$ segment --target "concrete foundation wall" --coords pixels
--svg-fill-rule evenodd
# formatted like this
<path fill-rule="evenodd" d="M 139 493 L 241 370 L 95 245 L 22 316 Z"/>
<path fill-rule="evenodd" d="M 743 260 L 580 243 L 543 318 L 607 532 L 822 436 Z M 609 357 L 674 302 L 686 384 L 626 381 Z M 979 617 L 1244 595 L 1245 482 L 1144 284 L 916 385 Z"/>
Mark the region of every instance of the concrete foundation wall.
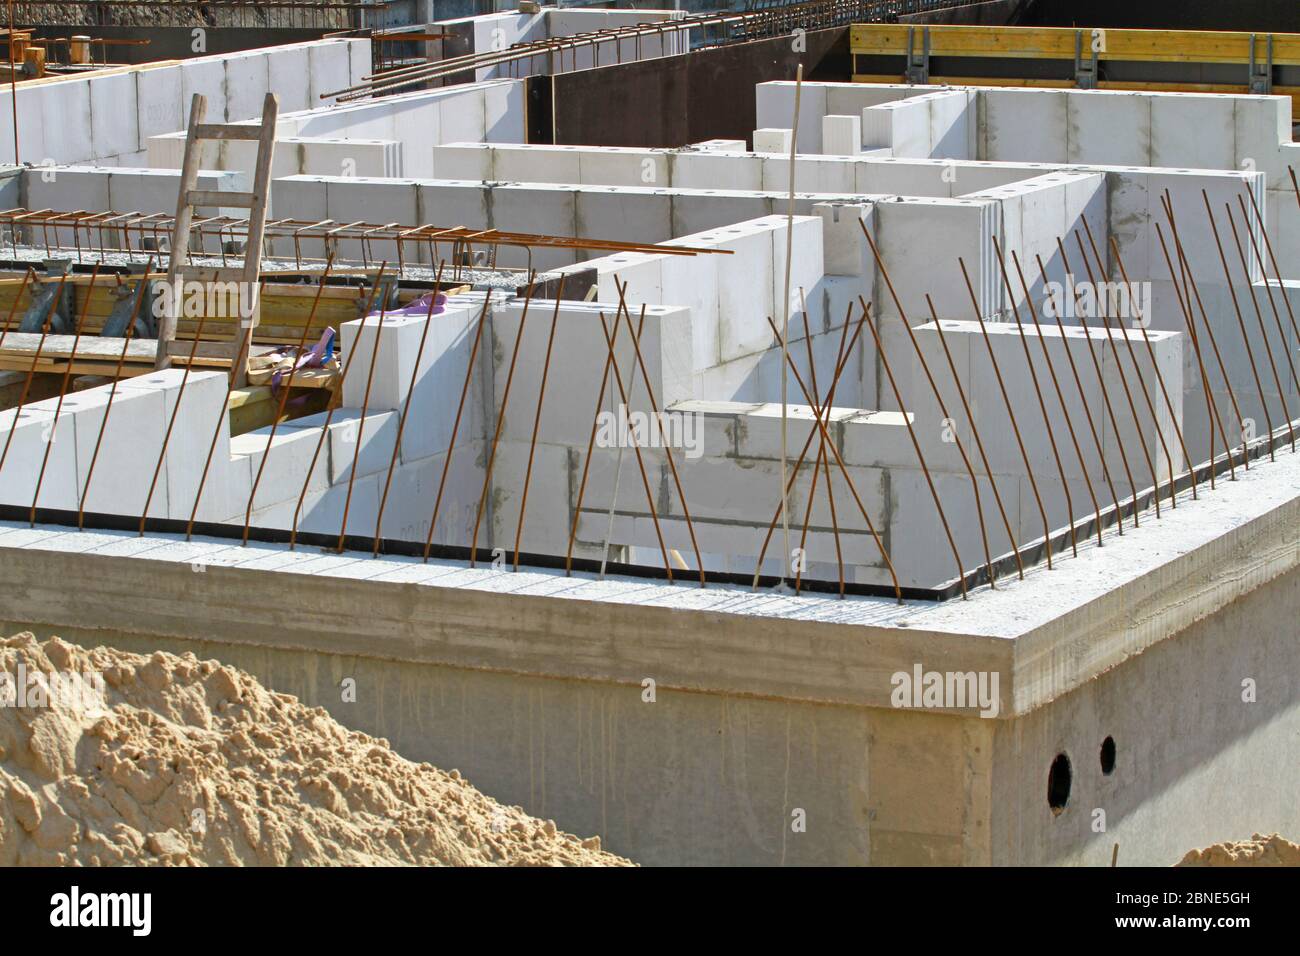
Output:
<path fill-rule="evenodd" d="M 1099 578 L 1043 571 L 958 607 L 908 605 L 889 618 L 886 604 L 805 597 L 796 617 L 762 615 L 746 590 L 691 592 L 692 611 L 677 598 L 673 610 L 645 603 L 650 592 L 675 590 L 645 583 L 615 611 L 607 584 L 601 600 L 538 596 L 533 576 L 350 556 L 287 555 L 271 549 L 66 533 L 10 527 L 0 534 L 0 569 L 12 588 L 2 628 L 139 651 L 188 651 L 247 668 L 269 686 L 325 708 L 349 727 L 385 737 L 405 756 L 459 769 L 484 790 L 572 830 L 599 832 L 610 848 L 648 864 L 1106 864 L 1117 840 L 1120 865 L 1167 865 L 1208 840 L 1295 829 L 1300 821 L 1285 773 L 1297 758 L 1296 649 L 1287 623 L 1300 608 L 1291 505 L 1275 509 L 1260 473 L 1201 506 L 1237 516 L 1211 533 L 1193 512 L 1114 542 L 1112 558 L 1080 559 Z M 1000 672 L 1002 709 L 997 719 L 889 706 L 891 674 L 916 667 Z M 1073 767 L 1071 795 L 1059 816 L 1047 806 L 1046 771 L 1057 753 L 1067 753 Z M 1103 776 L 1096 755 L 1106 734 L 1117 742 L 1115 771 Z M 871 615 L 855 624 L 817 622 L 834 609 Z M 997 619 L 1016 628 L 993 641 L 976 634 Z M 430 592 L 413 583 L 421 575 L 449 582 Z M 1241 701 L 1245 678 L 1256 681 L 1257 703 Z M 582 579 L 558 579 L 569 590 L 602 587 Z M 340 683 L 355 680 L 356 702 L 343 702 Z M 1093 831 L 1094 808 L 1106 810 L 1106 832 Z M 148 603 L 112 599 L 145 591 L 155 595 Z"/>

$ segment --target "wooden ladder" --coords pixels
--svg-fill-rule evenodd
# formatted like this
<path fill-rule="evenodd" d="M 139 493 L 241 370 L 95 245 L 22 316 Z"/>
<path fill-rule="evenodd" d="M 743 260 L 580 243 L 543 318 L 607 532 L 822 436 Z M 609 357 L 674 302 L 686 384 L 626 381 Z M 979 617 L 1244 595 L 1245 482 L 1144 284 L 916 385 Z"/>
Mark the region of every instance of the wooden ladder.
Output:
<path fill-rule="evenodd" d="M 176 215 L 172 232 L 167 282 L 171 294 L 165 296 L 166 307 L 160 320 L 155 368 L 168 368 L 175 354 L 188 354 L 190 346 L 178 346 L 175 338 L 184 295 L 178 294 L 186 283 L 197 281 L 205 284 L 239 282 L 238 302 L 252 302 L 250 314 L 241 316 L 232 339 L 216 354 L 229 356 L 233 388 L 246 385 L 249 341 L 260 318 L 260 268 L 279 102 L 273 93 L 266 94 L 260 125 L 205 124 L 206 98 L 198 93 L 193 96 L 182 167 Z M 189 248 L 195 206 L 236 207 L 250 210 L 242 267 L 197 267 L 190 265 Z M 197 181 L 204 140 L 246 140 L 258 143 L 252 192 L 233 192 L 197 189 Z M 205 348 L 202 354 L 214 354 Z"/>

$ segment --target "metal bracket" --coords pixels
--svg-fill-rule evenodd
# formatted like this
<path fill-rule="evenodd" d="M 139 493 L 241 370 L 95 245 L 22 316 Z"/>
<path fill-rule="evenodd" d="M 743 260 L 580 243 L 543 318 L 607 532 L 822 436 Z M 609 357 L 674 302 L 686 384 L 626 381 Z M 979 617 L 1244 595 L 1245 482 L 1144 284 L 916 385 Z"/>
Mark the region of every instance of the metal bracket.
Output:
<path fill-rule="evenodd" d="M 1084 31 L 1076 29 L 1075 72 L 1075 80 L 1079 89 L 1095 89 L 1098 81 L 1098 55 L 1090 36 L 1088 42 L 1089 57 L 1085 62 L 1084 55 Z"/>
<path fill-rule="evenodd" d="M 75 315 L 74 287 L 64 282 L 46 281 L 35 284 L 32 290 L 30 304 L 21 321 L 19 331 L 23 332 L 40 333 L 46 331 L 53 334 L 71 334 L 75 331 L 72 327 L 70 317 Z M 54 279 L 69 274 L 72 259 L 46 259 L 46 279 Z M 48 331 L 46 325 L 48 319 Z"/>
<path fill-rule="evenodd" d="M 1257 57 L 1257 35 L 1251 34 L 1250 41 L 1249 90 L 1252 95 L 1270 95 L 1272 91 L 1273 59 L 1273 38 L 1271 34 L 1266 36 L 1265 51 L 1265 59 L 1261 64 Z"/>
<path fill-rule="evenodd" d="M 154 312 L 155 293 L 153 282 L 144 278 L 146 266 L 142 264 L 130 264 L 129 272 L 140 277 L 134 284 L 125 282 L 114 289 L 114 304 L 100 334 L 109 337 L 125 337 L 129 323 L 134 327 L 133 338 L 156 338 L 156 324 Z M 133 313 L 135 317 L 134 323 L 131 322 Z"/>
<path fill-rule="evenodd" d="M 922 28 L 921 50 L 917 52 L 915 40 L 916 26 L 909 26 L 908 33 L 908 41 L 907 58 L 904 78 L 906 83 L 912 85 L 925 85 L 929 83 L 930 36 L 928 26 Z"/>

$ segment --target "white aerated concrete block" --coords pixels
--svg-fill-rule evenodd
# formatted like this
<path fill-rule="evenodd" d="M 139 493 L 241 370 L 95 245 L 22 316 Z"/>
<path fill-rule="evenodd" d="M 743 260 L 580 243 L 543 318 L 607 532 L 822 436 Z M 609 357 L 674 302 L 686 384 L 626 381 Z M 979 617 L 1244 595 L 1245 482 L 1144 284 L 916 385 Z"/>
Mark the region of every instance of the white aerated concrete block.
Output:
<path fill-rule="evenodd" d="M 162 453 L 168 410 L 164 393 L 155 389 L 125 387 L 127 379 L 120 382 L 109 404 L 110 386 L 103 386 L 68 396 L 64 403 L 72 402 L 77 415 L 77 466 L 79 490 L 84 495 L 86 512 L 136 516 L 141 514 L 148 498 L 150 516 L 166 517 L 169 511 L 168 472 L 166 465 L 161 469 L 151 499 L 148 494 Z M 96 460 L 92 474 L 90 467 L 92 457 Z M 207 427 L 215 427 L 215 417 Z"/>
<path fill-rule="evenodd" d="M 100 76 L 90 83 L 91 137 L 96 156 L 109 157 L 137 151 L 140 147 L 139 129 L 136 111 L 136 76 L 132 73 Z"/>
<path fill-rule="evenodd" d="M 1151 166 L 1151 102 L 1148 96 L 1137 92 L 1093 91 L 1067 91 L 1067 116 L 1068 146 L 1066 161 L 1072 163 L 1103 163 L 1114 165 Z"/>
<path fill-rule="evenodd" d="M 1223 96 L 1188 94 L 1169 94 L 1150 98 L 1150 127 L 1151 165 L 1165 167 L 1187 167 L 1199 169 L 1230 169 L 1234 167 L 1234 100 Z"/>
<path fill-rule="evenodd" d="M 225 68 L 221 58 L 209 57 L 183 61 L 180 67 L 182 74 L 181 100 L 182 104 L 182 128 L 188 123 L 194 94 L 202 94 L 206 100 L 205 121 L 215 123 L 235 118 L 249 118 L 228 116 L 226 99 Z"/>
<path fill-rule="evenodd" d="M 872 257 L 861 228 L 861 223 L 870 219 L 871 204 L 819 203 L 813 207 L 822 220 L 824 267 L 827 275 L 862 276 L 870 273 L 867 260 Z"/>
<path fill-rule="evenodd" d="M 1053 90 L 985 90 L 980 91 L 981 105 L 980 158 L 985 160 L 1060 163 L 1067 162 L 1068 120 L 1068 92 Z"/>
<path fill-rule="evenodd" d="M 363 418 L 361 409 L 344 407 L 335 410 L 329 424 L 329 440 L 330 483 L 335 485 L 350 480 L 354 470 L 358 478 L 379 473 L 386 475 L 392 463 L 400 416 L 399 412 L 370 410 Z M 319 413 L 284 423 L 282 426 L 318 431 L 323 427 L 328 413 Z"/>
<path fill-rule="evenodd" d="M 557 146 L 537 146 L 516 148 L 492 148 L 493 165 L 489 174 L 483 177 L 505 182 L 574 183 L 583 182 L 579 170 L 580 152 L 573 147 Z M 438 172 L 439 176 L 446 178 L 472 178 L 466 175 Z"/>
<path fill-rule="evenodd" d="M 285 113 L 312 108 L 320 104 L 319 100 L 312 99 L 310 95 L 310 77 L 311 61 L 309 49 L 300 45 L 285 45 L 276 48 L 266 57 L 268 82 L 267 89 L 277 95 L 279 102 L 279 111 Z"/>
<path fill-rule="evenodd" d="M 86 135 L 88 130 L 93 131 L 90 80 L 69 78 L 55 82 L 45 81 L 46 85 L 34 88 L 31 97 L 20 94 L 19 109 L 36 109 L 36 116 L 27 117 L 19 113 L 20 143 L 24 159 L 31 158 L 39 161 L 72 162 L 89 161 L 98 155 L 94 143 Z M 27 140 L 24 120 L 39 122 L 43 127 L 39 143 Z M 12 158 L 12 147 L 5 155 Z"/>
<path fill-rule="evenodd" d="M 127 397 L 136 392 L 157 393 L 163 395 L 165 420 L 172 422 L 165 460 L 166 481 L 165 494 L 166 512 L 173 518 L 188 518 L 193 509 L 209 448 L 213 448 L 213 462 L 221 463 L 229 457 L 229 424 L 227 406 L 228 376 L 223 372 L 193 370 L 187 375 L 184 369 L 171 368 L 162 371 L 123 380 L 118 385 L 119 396 Z M 221 472 L 218 468 L 208 480 L 221 483 Z M 214 433 L 217 437 L 216 447 L 211 444 Z M 205 496 L 217 489 L 205 488 Z"/>
<path fill-rule="evenodd" d="M 776 153 L 786 155 L 790 153 L 793 131 L 789 129 L 764 128 L 755 130 L 753 135 L 754 153 Z"/>
<path fill-rule="evenodd" d="M 862 142 L 861 117 L 854 115 L 847 116 L 829 115 L 822 118 L 823 151 L 828 154 L 849 156 L 860 154 Z"/>
<path fill-rule="evenodd" d="M 691 148 L 711 152 L 747 152 L 747 145 L 745 140 L 723 139 L 713 139 L 691 144 Z"/>
<path fill-rule="evenodd" d="M 496 152 L 489 144 L 478 144 L 458 143 L 456 144 L 433 146 L 432 151 L 432 175 L 440 179 L 485 181 L 496 178 L 494 171 Z"/>
<path fill-rule="evenodd" d="M 674 157 L 672 186 L 676 188 L 725 190 L 763 190 L 763 157 L 756 155 L 715 154 L 711 152 L 679 152 Z M 788 147 L 783 151 L 778 148 L 777 152 L 789 153 Z"/>
<path fill-rule="evenodd" d="M 255 50 L 223 56 L 221 60 L 225 69 L 226 118 L 233 121 L 258 118 L 262 115 L 265 95 L 269 88 L 269 68 L 267 52 Z"/>
<path fill-rule="evenodd" d="M 253 509 L 262 509 L 284 502 L 290 502 L 290 513 L 306 482 L 308 491 L 324 491 L 329 485 L 330 468 L 328 442 L 322 443 L 320 429 L 278 427 L 271 441 L 271 427 L 266 427 L 230 438 L 231 456 L 247 458 L 257 489 Z M 316 460 L 310 481 L 305 481 L 314 456 Z"/>
<path fill-rule="evenodd" d="M 598 239 L 618 237 L 620 241 L 647 243 L 660 243 L 672 237 L 672 198 L 667 192 L 610 186 L 587 188 L 575 194 L 577 235 Z"/>
<path fill-rule="evenodd" d="M 75 511 L 79 495 L 74 411 L 60 411 L 57 426 L 55 422 L 55 399 L 30 404 L 22 408 L 0 411 L 0 448 L 9 443 L 0 477 L 0 503 L 30 507 L 36 494 L 39 479 L 40 491 L 38 506 Z M 41 476 L 43 461 L 45 473 Z"/>

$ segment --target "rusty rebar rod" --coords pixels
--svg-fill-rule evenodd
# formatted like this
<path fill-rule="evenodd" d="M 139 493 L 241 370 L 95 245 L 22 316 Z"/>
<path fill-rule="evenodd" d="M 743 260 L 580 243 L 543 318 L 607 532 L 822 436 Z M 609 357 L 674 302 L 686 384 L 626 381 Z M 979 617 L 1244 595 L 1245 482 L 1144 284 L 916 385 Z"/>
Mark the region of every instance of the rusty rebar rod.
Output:
<path fill-rule="evenodd" d="M 617 325 L 620 313 L 628 325 L 636 359 L 646 386 L 648 398 L 654 415 L 658 418 L 660 412 L 653 385 L 648 373 L 639 344 L 639 334 L 633 329 L 625 298 L 628 285 L 626 281 L 619 287 L 617 277 L 615 283 L 618 289 L 619 303 L 615 318 Z M 683 485 L 670 446 L 665 445 L 665 455 L 674 484 L 683 510 L 683 514 L 696 558 L 701 588 L 706 585 L 704 565 Z M 643 325 L 645 308 L 644 303 L 641 308 Z"/>
<path fill-rule="evenodd" d="M 379 313 L 375 329 L 374 345 L 371 351 L 367 377 L 357 423 L 353 462 L 349 474 L 336 549 L 337 553 L 343 554 L 352 497 L 364 438 L 364 431 L 377 361 L 383 338 L 383 328 L 386 316 L 387 303 L 386 298 L 380 300 Z M 358 345 L 365 328 L 366 317 L 362 317 L 357 340 Z"/>
<path fill-rule="evenodd" d="M 566 275 L 561 273 L 555 297 L 555 304 L 548 336 L 536 406 L 528 459 L 521 496 L 520 508 L 515 537 L 514 557 L 513 568 L 518 571 L 521 544 L 536 447 L 557 327 L 564 282 Z"/>
<path fill-rule="evenodd" d="M 1206 402 L 1207 426 L 1209 445 L 1209 478 L 1212 491 L 1216 486 L 1214 459 L 1215 426 L 1218 426 L 1228 453 L 1230 469 L 1234 468 L 1230 450 L 1210 384 L 1199 339 L 1190 305 L 1190 288 L 1180 287 L 1178 273 L 1174 266 L 1161 226 L 1155 222 L 1157 236 L 1171 277 L 1171 283 L 1174 289 L 1196 357 Z M 1194 472 L 1196 463 L 1189 462 Z"/>
<path fill-rule="evenodd" d="M 1265 327 L 1261 310 L 1230 204 L 1225 203 L 1237 253 L 1244 275 L 1274 381 L 1278 389 L 1279 399 L 1290 436 L 1293 454 L 1295 450 L 1295 432 L 1271 345 Z M 1286 346 L 1286 340 L 1280 317 L 1265 272 L 1264 277 L 1266 291 L 1294 385 L 1300 394 L 1300 379 L 1297 379 L 1294 363 Z M 1253 236 L 1248 229 L 1249 223 L 1244 203 L 1238 197 L 1244 224 L 1256 258 L 1263 262 Z"/>
<path fill-rule="evenodd" d="M 1153 493 L 1152 497 L 1157 519 L 1161 517 L 1158 470 L 1145 437 L 1144 431 L 1121 356 L 1115 341 L 1115 334 L 1117 330 L 1122 336 L 1131 362 L 1138 371 L 1138 376 L 1143 386 L 1142 392 L 1150 405 L 1143 378 L 1131 351 L 1131 341 L 1126 330 L 1122 326 L 1117 329 L 1111 327 L 1107 308 L 1101 310 L 1106 343 L 1110 345 L 1112 356 L 1131 415 L 1134 431 L 1138 439 L 1151 477 Z M 1082 240 L 1082 235 L 1076 227 L 1074 235 L 1093 290 L 1101 290 L 1098 282 Z M 1101 277 L 1105 277 L 1104 268 L 1094 244 L 1093 251 Z M 1138 490 L 1134 487 L 1135 520 L 1137 512 Z M 1159 434 L 1158 422 L 1152 412 L 1152 424 Z M 1117 431 L 1116 438 L 1118 444 L 1122 443 L 1121 433 Z M 1099 293 L 1093 300 L 1100 304 L 1101 298 Z"/>
<path fill-rule="evenodd" d="M 1102 535 L 1100 507 L 1082 451 L 1072 417 L 1065 399 L 1038 315 L 1017 252 L 1012 250 L 1012 259 L 1025 300 L 1062 415 L 1066 423 L 1068 433 L 1088 495 L 1093 505 L 1098 543 L 1102 547 Z M 1062 333 L 1061 341 L 1062 349 L 1069 358 L 1071 344 Z M 1072 529 L 1074 519 L 1071 514 Z M 1022 345 L 1024 340 L 1022 327 Z"/>
<path fill-rule="evenodd" d="M 445 260 L 440 260 L 430 298 L 430 304 L 425 319 L 413 364 L 411 376 L 398 423 L 394 446 L 380 499 L 376 520 L 372 557 L 378 557 L 381 538 L 382 521 L 387 502 L 393 475 L 401 451 L 403 434 L 409 417 L 409 411 L 420 371 L 422 358 L 438 299 Z"/>
<path fill-rule="evenodd" d="M 469 556 L 469 567 L 476 567 L 478 533 L 491 485 L 491 481 L 518 358 L 526 326 L 526 320 L 535 284 L 535 274 L 530 278 L 523 305 L 519 325 L 503 392 L 492 443 L 485 467 L 484 482 L 478 505 L 471 541 Z"/>
<path fill-rule="evenodd" d="M 491 289 L 485 289 L 483 305 L 479 315 L 477 326 L 466 368 L 466 373 L 453 424 L 448 443 L 447 451 L 426 537 L 422 561 L 427 562 L 431 552 L 433 536 L 437 521 L 462 417 L 481 341 L 491 297 Z"/>
<path fill-rule="evenodd" d="M 1051 528 L 1034 473 L 1005 384 L 988 331 L 963 258 L 958 256 L 958 262 L 986 348 L 1012 428 L 1044 529 L 1044 544 L 1048 570 L 1052 570 Z M 1013 550 L 1019 551 L 1019 541 L 1012 541 Z"/>
<path fill-rule="evenodd" d="M 820 431 L 824 446 L 830 449 L 836 460 L 838 466 L 880 553 L 887 565 L 898 602 L 902 603 L 901 589 L 893 563 L 858 492 L 839 451 L 829 433 L 822 415 L 814 414 L 815 425 Z M 783 352 L 788 366 L 811 408 L 813 403 L 801 376 L 788 353 Z M 863 311 L 863 320 L 867 319 L 870 306 L 868 302 Z M 774 332 L 779 336 L 779 331 L 774 328 Z M 793 473 L 797 474 L 797 465 Z"/>
<path fill-rule="evenodd" d="M 199 506 L 213 459 L 218 440 L 223 431 L 229 432 L 229 412 L 230 398 L 234 391 L 236 376 L 230 375 L 227 380 L 226 397 L 219 410 L 203 468 L 186 528 L 186 541 L 191 540 Z M 246 336 L 241 339 L 240 346 L 235 356 L 235 362 L 232 368 L 242 367 L 239 363 L 245 359 L 251 346 L 251 337 Z M 259 298 L 264 281 L 259 286 Z"/>
<path fill-rule="evenodd" d="M 805 507 L 805 514 L 800 539 L 799 550 L 802 560 L 794 567 L 795 575 L 795 594 L 801 593 L 803 571 L 807 560 L 807 538 L 811 522 L 812 510 L 822 466 L 826 459 L 824 444 L 818 432 L 819 446 L 813 469 L 813 475 Z M 816 365 L 811 343 L 811 331 L 805 298 L 801 286 L 800 291 L 802 313 L 805 332 L 805 345 L 809 366 L 809 374 L 812 384 L 812 413 L 820 416 L 825 412 L 816 375 Z M 836 549 L 841 561 L 840 575 L 842 579 L 842 556 L 836 527 Z M 769 322 L 775 332 L 775 326 L 769 318 Z M 828 497 L 833 507 L 833 495 Z M 829 492 L 829 471 L 827 471 Z"/>
<path fill-rule="evenodd" d="M 825 453 L 824 448 L 819 446 L 818 460 L 824 469 L 828 504 L 832 522 L 832 528 L 836 552 L 839 589 L 839 594 L 842 600 L 845 592 L 845 584 L 843 554 L 839 530 L 832 478 L 828 457 Z M 817 379 L 815 360 L 811 337 L 811 327 L 804 289 L 800 287 L 801 306 L 805 333 L 805 340 L 814 400 L 820 404 L 823 400 Z M 811 506 L 812 498 L 810 493 L 809 507 L 805 517 L 804 530 L 805 540 L 801 540 L 801 549 L 805 545 L 807 531 L 811 516 Z M 802 572 L 796 577 L 796 594 L 801 590 Z M 817 414 L 829 414 L 830 410 L 823 407 Z M 842 332 L 841 339 L 841 350 L 845 337 Z"/>
<path fill-rule="evenodd" d="M 1236 434 L 1244 438 L 1243 430 L 1246 419 L 1239 404 L 1217 341 L 1217 337 L 1199 292 L 1199 288 L 1182 244 L 1170 195 L 1167 189 L 1162 198 L 1180 268 L 1185 274 L 1198 309 L 1234 412 L 1237 418 Z M 1243 440 L 1242 445 L 1242 463 L 1244 468 L 1249 471 L 1249 445 Z M 1231 468 L 1231 455 L 1232 443 L 1228 442 L 1225 434 L 1225 447 L 1230 463 L 1231 476 L 1235 481 L 1235 470 Z"/>
<path fill-rule="evenodd" d="M 1280 296 L 1286 308 L 1292 330 L 1297 342 L 1300 343 L 1300 326 L 1297 321 L 1288 296 L 1285 291 L 1284 283 L 1273 248 L 1266 229 L 1260 209 L 1251 190 L 1243 190 L 1250 199 L 1269 260 L 1272 264 L 1279 290 Z M 1267 284 L 1267 271 L 1264 275 Z"/>
<path fill-rule="evenodd" d="M 670 583 L 674 580 L 666 546 L 643 458 L 639 444 L 633 439 L 632 446 L 638 465 L 647 501 L 664 562 L 665 572 Z M 628 407 L 628 393 L 625 389 L 616 355 L 614 355 L 614 341 L 602 311 L 599 316 L 607 346 L 610 352 L 615 379 L 623 406 Z M 611 511 L 615 505 L 611 504 Z"/>
<path fill-rule="evenodd" d="M 99 453 L 105 434 L 127 354 L 132 340 L 136 321 L 147 290 L 148 277 L 152 263 L 151 259 L 137 288 L 135 302 L 126 328 L 122 347 L 117 360 L 99 429 L 88 467 L 86 476 L 78 506 L 78 530 L 84 529 L 84 512 Z"/>
<path fill-rule="evenodd" d="M 1208 194 L 1203 188 L 1202 196 L 1222 266 L 1227 286 L 1252 372 L 1260 402 L 1266 421 L 1270 438 L 1269 443 L 1270 460 L 1275 460 L 1272 438 L 1274 431 L 1273 423 L 1255 359 L 1233 284 L 1230 271 L 1220 238 L 1216 221 L 1208 200 Z M 1248 445 L 1246 441 L 1243 432 L 1243 441 Z M 1246 422 L 1243 418 L 1243 429 Z"/>
<path fill-rule="evenodd" d="M 1155 372 L 1158 386 L 1170 416 L 1170 422 L 1175 434 L 1185 464 L 1189 470 L 1193 500 L 1199 496 L 1195 469 L 1187 447 L 1184 434 L 1179 422 L 1182 410 L 1181 399 L 1177 407 L 1173 402 L 1155 354 L 1147 326 L 1151 323 L 1151 316 L 1143 316 L 1139 314 L 1135 323 L 1144 341 L 1150 362 Z M 1126 288 L 1130 289 L 1130 299 L 1134 285 L 1129 279 L 1117 241 L 1112 234 L 1110 241 L 1112 250 Z M 1176 472 L 1171 463 L 1170 488 L 1171 503 L 1176 507 L 1176 490 L 1173 479 Z M 1156 415 L 1152 408 L 1153 421 Z M 1166 456 L 1170 454 L 1166 445 Z"/>
<path fill-rule="evenodd" d="M 1135 527 L 1140 527 L 1137 491 L 1137 487 L 1130 465 L 1124 443 L 1120 439 L 1121 431 L 1103 374 L 1102 365 L 1093 348 L 1093 336 L 1083 309 L 1079 308 L 1080 293 L 1076 290 L 1076 315 L 1088 341 L 1088 354 L 1095 373 L 1103 404 L 1116 439 L 1116 447 L 1119 452 L 1132 502 L 1131 516 Z M 1074 276 L 1062 238 L 1058 236 L 1056 242 L 1067 276 Z M 1100 331 L 1104 339 L 1110 336 L 1108 328 L 1103 327 Z M 1105 358 L 1105 341 L 1099 347 Z M 1085 267 L 1087 267 L 1086 253 L 1083 253 Z M 1122 514 L 1119 519 L 1122 534 Z"/>
<path fill-rule="evenodd" d="M 72 347 L 63 376 L 51 426 L 49 438 L 45 445 L 41 464 L 29 514 L 29 523 L 34 527 L 38 500 L 51 451 L 56 439 L 56 434 L 62 407 L 71 379 L 71 375 L 76 356 L 77 349 L 88 312 L 91 298 L 100 267 L 98 263 L 94 267 L 74 332 L 74 338 Z"/>
<path fill-rule="evenodd" d="M 1105 482 L 1111 495 L 1119 533 L 1123 534 L 1123 520 L 1117 491 L 1106 460 L 1102 444 L 1078 370 L 1061 317 L 1064 303 L 1055 307 L 1054 320 L 1063 344 L 1063 348 L 1079 400 L 1084 414 Z M 1044 287 L 1049 284 L 1044 262 L 1039 254 L 1035 253 Z M 1098 513 L 1098 546 L 1103 546 L 1100 517 Z M 1091 341 L 1085 330 L 1084 342 L 1091 351 Z M 1080 454 L 1081 468 L 1086 472 L 1086 466 Z M 1058 385 L 1058 399 L 1064 405 Z M 1076 289 L 1076 307 L 1079 295 Z M 1075 442 L 1078 451 L 1077 438 Z"/>
<path fill-rule="evenodd" d="M 331 401 L 319 434 L 317 444 L 305 475 L 295 508 L 290 531 L 289 550 L 295 550 L 301 513 L 313 475 L 319 462 L 321 452 L 329 436 L 329 430 L 336 410 Z M 377 297 L 383 294 L 384 285 L 383 278 L 387 268 L 387 260 L 381 264 L 376 274 L 376 280 L 362 312 L 356 338 L 351 351 L 341 365 L 339 376 L 334 386 L 337 393 L 341 395 L 355 356 L 360 352 L 360 345 L 367 319 Z M 378 351 L 378 340 L 382 330 L 377 328 L 375 350 Z"/>
<path fill-rule="evenodd" d="M 966 416 L 979 455 L 1007 536 L 1008 546 L 1016 561 L 1019 580 L 1023 580 L 1024 574 L 1023 561 L 997 483 L 964 386 L 948 345 L 942 323 L 931 298 L 927 292 L 926 300 L 958 397 Z M 995 577 L 990 565 L 990 588 L 996 588 Z M 945 417 L 952 417 L 944 410 Z"/>
<path fill-rule="evenodd" d="M 284 416 L 288 398 L 297 369 L 297 360 L 302 354 L 311 325 L 314 319 L 325 284 L 332 267 L 334 256 L 332 250 L 326 267 L 321 276 L 308 320 L 304 323 L 288 378 L 282 390 L 265 448 L 252 484 L 247 504 L 241 544 L 247 544 L 254 500 L 262 478 L 267 462 L 270 458 L 277 429 Z M 232 369 L 231 382 L 236 379 Z"/>
<path fill-rule="evenodd" d="M 1008 302 L 1014 319 L 1031 381 L 1043 421 L 1043 426 L 1062 487 L 1065 503 L 1067 523 L 1071 541 L 1072 553 L 1078 555 L 1076 523 L 1069 483 L 1055 439 L 1054 431 L 1030 351 L 1024 327 L 1009 279 L 1003 252 L 996 237 L 991 237 Z"/>
<path fill-rule="evenodd" d="M 159 455 L 141 514 L 138 535 L 143 537 L 153 495 L 166 460 L 167 449 L 179 414 L 186 386 L 194 364 L 207 316 L 206 307 L 199 319 L 194 339 L 193 339 L 187 364 L 182 374 L 176 397 L 160 449 Z M 169 346 L 166 340 L 158 338 L 158 348 L 161 352 Z"/>
<path fill-rule="evenodd" d="M 814 424 L 810 429 L 800 453 L 797 457 L 793 468 L 786 479 L 785 492 L 777 504 L 758 555 L 752 585 L 753 590 L 757 588 L 761 575 L 761 569 L 777 523 L 781 518 L 787 497 L 795 482 L 797 476 L 814 438 L 822 441 L 821 433 Z M 847 367 L 848 359 L 860 336 L 863 320 L 860 316 L 856 329 L 845 350 L 844 332 L 849 328 L 852 311 L 851 302 L 846 311 L 845 323 L 840 345 L 841 351 L 837 358 L 835 373 L 829 388 L 825 405 L 828 409 L 831 406 L 841 373 Z"/>
<path fill-rule="evenodd" d="M 595 441 L 598 429 L 599 418 L 608 386 L 609 374 L 615 351 L 610 347 L 607 351 L 600 387 L 594 409 L 588 446 L 573 512 L 573 517 L 566 555 L 566 577 L 572 574 L 572 557 L 580 517 L 592 460 L 594 456 Z M 616 344 L 621 327 L 616 323 L 613 334 L 613 342 Z"/>
<path fill-rule="evenodd" d="M 960 584 L 963 601 L 968 599 L 964 566 L 939 495 L 915 432 L 911 417 L 905 409 L 902 395 L 891 368 L 883 342 L 860 295 L 858 300 L 863 306 L 868 328 L 876 345 L 880 359 L 896 401 L 902 414 L 907 431 L 933 500 L 957 569 L 957 577 Z"/>
<path fill-rule="evenodd" d="M 944 419 L 951 422 L 948 409 L 924 355 L 905 310 L 892 282 L 892 278 L 865 224 L 859 220 L 859 225 L 867 241 L 897 309 L 903 326 Z M 970 460 L 955 427 L 952 432 L 953 439 L 970 479 L 985 558 L 986 569 L 991 587 L 996 586 L 979 484 Z M 935 325 L 941 340 L 943 334 L 936 314 Z M 927 293 L 926 297 L 933 313 L 933 304 Z M 1014 536 L 1009 536 L 1014 551 Z M 975 427 L 972 419 L 970 419 L 972 431 Z M 946 352 L 947 347 L 944 341 L 943 346 Z"/>

